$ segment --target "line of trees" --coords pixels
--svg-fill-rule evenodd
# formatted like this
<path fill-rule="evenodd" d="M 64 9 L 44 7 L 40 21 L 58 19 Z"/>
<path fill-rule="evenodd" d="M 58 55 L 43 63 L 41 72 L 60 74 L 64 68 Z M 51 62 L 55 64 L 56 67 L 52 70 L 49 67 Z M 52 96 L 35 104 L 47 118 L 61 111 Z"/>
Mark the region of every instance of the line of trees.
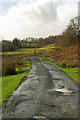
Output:
<path fill-rule="evenodd" d="M 39 38 L 36 42 L 37 46 L 40 47 L 44 46 L 45 45 L 52 44 L 56 41 L 57 37 L 52 35 L 48 36 L 50 37 L 43 38 Z"/>
<path fill-rule="evenodd" d="M 65 31 L 64 30 L 62 34 L 54 36 L 52 35 L 48 37 L 44 38 L 40 38 L 35 40 L 36 39 L 32 38 L 30 39 L 32 40 L 28 41 L 28 38 L 21 40 L 17 38 L 15 38 L 11 41 L 13 42 L 4 40 L 2 42 L 2 50 L 3 52 L 8 51 L 13 51 L 19 48 L 23 48 L 36 47 L 41 47 L 45 45 L 52 44 L 56 43 L 54 44 L 61 46 L 62 46 L 66 47 L 64 46 L 69 46 L 73 44 L 75 44 L 79 42 L 78 39 L 79 27 L 80 29 L 78 22 L 79 24 L 80 17 L 76 17 L 72 19 L 71 18 L 69 25 L 68 25 L 66 30 Z"/>
<path fill-rule="evenodd" d="M 4 40 L 2 40 L 2 50 L 3 52 L 10 51 L 14 51 L 20 48 L 32 48 L 39 47 L 50 44 L 54 43 L 54 42 L 56 39 L 56 37 L 52 36 L 50 36 L 46 38 L 40 38 L 36 40 L 32 41 L 34 40 L 28 41 L 27 38 L 25 40 L 21 40 L 17 38 L 15 38 L 11 41 L 13 42 L 10 41 Z"/>
<path fill-rule="evenodd" d="M 80 17 L 76 17 L 72 19 L 71 18 L 69 25 L 68 25 L 66 30 L 65 31 L 64 30 L 62 34 L 57 36 L 57 41 L 55 42 L 57 46 L 58 45 L 63 46 L 63 47 L 72 45 L 73 44 L 77 44 L 79 41 L 78 40 L 79 26 L 78 22 L 79 18 Z"/>
<path fill-rule="evenodd" d="M 26 41 L 24 40 L 19 41 L 21 40 L 17 38 L 14 38 L 12 42 L 11 41 L 3 40 L 2 41 L 2 50 L 3 52 L 8 51 L 14 51 L 18 49 L 19 48 L 25 48 L 26 46 Z"/>

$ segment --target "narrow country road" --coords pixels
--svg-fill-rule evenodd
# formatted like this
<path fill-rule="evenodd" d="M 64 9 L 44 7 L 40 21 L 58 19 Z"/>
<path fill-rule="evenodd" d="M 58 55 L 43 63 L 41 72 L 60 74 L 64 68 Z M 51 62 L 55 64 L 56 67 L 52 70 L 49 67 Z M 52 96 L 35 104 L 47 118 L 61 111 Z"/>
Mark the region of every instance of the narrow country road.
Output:
<path fill-rule="evenodd" d="M 24 78 L 23 82 L 13 94 L 13 98 L 9 100 L 7 107 L 6 106 L 3 110 L 3 118 L 42 118 L 46 118 L 46 120 L 48 120 L 51 118 L 78 118 L 78 86 L 72 79 L 59 69 L 52 65 L 42 60 L 40 60 L 39 56 L 33 56 L 29 58 L 29 59 L 31 63 L 31 69 L 28 75 L 24 77 Z"/>

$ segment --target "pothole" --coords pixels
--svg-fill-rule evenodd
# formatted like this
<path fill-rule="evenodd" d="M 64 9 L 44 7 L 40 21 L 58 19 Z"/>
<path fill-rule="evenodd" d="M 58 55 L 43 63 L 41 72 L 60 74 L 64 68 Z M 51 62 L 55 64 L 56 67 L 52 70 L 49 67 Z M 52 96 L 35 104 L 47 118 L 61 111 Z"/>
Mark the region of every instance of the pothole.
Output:
<path fill-rule="evenodd" d="M 33 119 L 38 120 L 50 120 L 44 116 L 34 116 Z"/>
<path fill-rule="evenodd" d="M 47 118 L 44 116 L 35 116 L 32 118 Z"/>
<path fill-rule="evenodd" d="M 55 89 L 54 91 L 62 93 L 64 93 L 64 95 L 72 95 L 70 94 L 74 92 L 73 91 L 66 88 L 62 88 L 64 89 Z"/>

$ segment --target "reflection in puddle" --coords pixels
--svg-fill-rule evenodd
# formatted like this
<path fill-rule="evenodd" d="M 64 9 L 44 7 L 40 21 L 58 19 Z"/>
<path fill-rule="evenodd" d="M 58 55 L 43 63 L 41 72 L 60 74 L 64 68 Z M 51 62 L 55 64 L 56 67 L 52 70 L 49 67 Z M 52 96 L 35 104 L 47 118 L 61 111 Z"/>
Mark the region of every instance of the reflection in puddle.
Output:
<path fill-rule="evenodd" d="M 53 80 L 54 87 L 54 91 L 61 93 L 63 93 L 63 95 L 72 95 L 70 94 L 74 92 L 70 89 L 67 89 L 69 88 L 65 85 L 63 80 L 58 80 L 60 81 Z"/>
<path fill-rule="evenodd" d="M 33 118 L 37 119 L 47 118 L 45 116 L 34 116 Z M 46 120 L 47 120 L 48 119 L 46 119 Z"/>
<path fill-rule="evenodd" d="M 69 90 L 65 88 L 61 89 L 56 89 L 53 91 L 64 93 L 64 95 L 69 95 L 74 91 L 70 90 Z"/>

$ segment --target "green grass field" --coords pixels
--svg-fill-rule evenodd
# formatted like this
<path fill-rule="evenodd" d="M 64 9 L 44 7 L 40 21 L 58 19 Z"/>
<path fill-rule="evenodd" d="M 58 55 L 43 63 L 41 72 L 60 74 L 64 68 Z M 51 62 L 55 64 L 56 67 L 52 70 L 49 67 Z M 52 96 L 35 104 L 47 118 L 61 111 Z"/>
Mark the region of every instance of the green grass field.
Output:
<path fill-rule="evenodd" d="M 47 53 L 53 51 L 57 48 L 54 44 L 48 44 L 50 45 L 46 45 L 38 49 L 41 50 L 45 50 Z"/>
<path fill-rule="evenodd" d="M 23 77 L 28 74 L 29 71 L 31 66 L 30 62 L 27 60 L 26 61 L 26 66 L 28 67 L 24 67 L 23 66 L 22 71 L 23 72 L 19 73 L 17 67 L 16 70 L 17 74 L 15 75 L 7 75 L 2 77 L 2 80 L 0 77 L 0 105 L 3 104 L 3 105 L 7 102 L 9 98 L 16 89 L 20 84 L 22 80 Z M 36 49 L 34 48 L 25 48 L 23 49 L 18 49 L 17 51 L 5 52 L 0 53 L 1 55 L 2 53 L 3 57 L 5 56 L 9 57 L 7 56 L 14 56 L 12 57 L 17 56 L 20 55 L 18 56 L 23 55 L 30 56 L 34 55 L 34 51 L 36 56 L 36 54 L 39 54 L 42 52 L 37 48 Z"/>
<path fill-rule="evenodd" d="M 76 81 L 80 84 L 80 71 L 79 68 L 63 68 L 55 64 L 54 63 L 48 60 L 43 59 L 44 60 L 49 63 L 57 67 L 58 68 L 67 73 L 70 77 Z M 42 59 L 42 58 L 41 58 Z"/>
<path fill-rule="evenodd" d="M 24 44 L 28 47 L 35 47 L 36 45 L 36 43 L 30 43 L 32 44 L 29 43 Z"/>
<path fill-rule="evenodd" d="M 2 55 L 24 55 L 25 54 L 30 55 L 34 54 L 35 48 L 25 48 L 23 49 L 19 49 L 15 51 L 7 52 L 2 52 Z M 37 47 L 36 49 L 36 54 L 40 54 L 41 53 L 39 49 Z M 1 54 L 1 53 L 0 52 L 0 54 Z"/>
<path fill-rule="evenodd" d="M 28 74 L 29 71 L 31 66 L 30 62 L 27 60 L 26 61 L 26 66 L 24 70 L 22 71 L 23 72 L 15 75 L 10 75 L 2 77 L 2 81 L 0 78 L 0 83 L 2 83 L 2 103 L 3 105 L 7 102 L 9 98 L 12 94 L 15 89 L 16 91 L 16 89 L 20 84 L 22 80 L 23 77 Z M 1 90 L 1 85 L 0 88 Z M 1 97 L 0 100 L 1 102 Z M 26 57 L 26 59 L 27 59 L 27 58 Z"/>

